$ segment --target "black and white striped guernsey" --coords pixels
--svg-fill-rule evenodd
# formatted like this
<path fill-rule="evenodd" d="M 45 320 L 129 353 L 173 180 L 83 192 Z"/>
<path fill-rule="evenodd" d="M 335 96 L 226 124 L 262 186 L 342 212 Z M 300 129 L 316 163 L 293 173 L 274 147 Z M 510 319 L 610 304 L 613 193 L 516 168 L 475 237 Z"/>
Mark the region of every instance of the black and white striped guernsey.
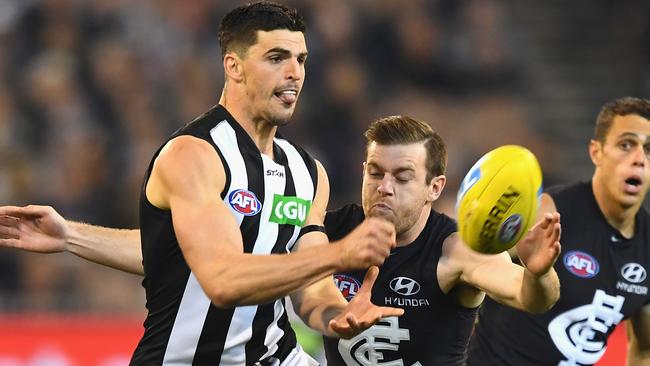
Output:
<path fill-rule="evenodd" d="M 144 323 L 145 332 L 135 351 L 131 365 L 297 365 L 305 363 L 299 360 L 302 354 L 288 320 L 283 298 L 267 304 L 222 309 L 215 307 L 204 293 L 183 257 L 173 229 L 170 212 L 156 208 L 146 198 L 143 185 L 140 203 L 140 218 L 143 260 L 145 275 L 143 282 L 146 292 L 148 315 Z M 299 147 L 279 137 L 274 138 L 274 159 L 262 154 L 247 133 L 222 106 L 216 106 L 172 135 L 169 139 L 182 135 L 189 135 L 206 140 L 213 145 L 223 164 L 227 179 L 221 197 L 240 225 L 245 252 L 256 254 L 286 253 L 293 248 L 316 191 L 317 169 L 314 159 Z M 145 177 L 146 182 L 160 149 L 154 156 Z"/>

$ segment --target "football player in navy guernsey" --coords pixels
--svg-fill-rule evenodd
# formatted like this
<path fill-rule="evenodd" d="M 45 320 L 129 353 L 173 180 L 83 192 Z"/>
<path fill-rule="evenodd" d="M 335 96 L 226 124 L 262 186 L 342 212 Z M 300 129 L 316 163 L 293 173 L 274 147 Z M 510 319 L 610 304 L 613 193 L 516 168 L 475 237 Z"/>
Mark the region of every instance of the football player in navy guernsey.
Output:
<path fill-rule="evenodd" d="M 562 237 L 563 253 L 554 266 L 562 284 L 560 299 L 552 309 L 544 314 L 534 315 L 508 308 L 488 300 L 482 306 L 475 335 L 471 340 L 469 362 L 471 366 L 508 365 L 591 365 L 596 363 L 605 352 L 608 338 L 616 325 L 626 318 L 629 342 L 627 359 L 630 366 L 650 365 L 650 277 L 650 218 L 642 204 L 650 186 L 650 100 L 626 97 L 605 104 L 597 117 L 594 136 L 589 145 L 589 153 L 595 168 L 591 181 L 550 188 L 542 196 L 541 212 L 559 211 L 562 218 Z"/>
<path fill-rule="evenodd" d="M 394 224 L 380 219 L 366 220 L 348 236 L 330 246 L 322 228 L 330 187 L 323 167 L 301 148 L 275 135 L 277 128 L 290 121 L 304 81 L 307 54 L 302 17 L 294 10 L 275 3 L 261 2 L 238 7 L 225 16 L 218 30 L 226 83 L 219 104 L 175 133 L 155 154 L 147 171 L 140 202 L 140 230 L 114 230 L 67 222 L 50 207 L 35 206 L 2 208 L 0 243 L 43 252 L 69 250 L 92 260 L 144 275 L 148 311 L 144 333 L 130 363 L 134 365 L 308 365 L 317 363 L 298 346 L 284 307 L 284 296 L 291 293 L 296 311 L 309 326 L 331 336 L 352 337 L 386 315 L 401 315 L 402 309 L 374 306 L 367 295 L 348 303 L 335 286 L 331 275 L 336 271 L 366 268 L 382 264 L 395 244 Z M 103 252 L 86 247 L 89 236 L 105 245 Z M 368 278 L 370 288 L 378 271 L 374 267 Z M 269 170 L 283 173 L 267 175 Z"/>
<path fill-rule="evenodd" d="M 405 312 L 401 317 L 388 317 L 351 339 L 325 338 L 325 348 L 328 365 L 464 365 L 467 357 L 467 347 L 479 306 L 486 294 L 503 304 L 534 313 L 547 311 L 558 298 L 560 284 L 552 266 L 560 251 L 560 232 L 559 215 L 549 213 L 533 227 L 520 243 L 525 266 L 513 264 L 506 252 L 496 255 L 485 255 L 473 251 L 460 240 L 454 219 L 432 209 L 432 204 L 441 194 L 445 185 L 446 147 L 439 135 L 427 124 L 406 116 L 391 116 L 373 122 L 365 134 L 367 141 L 367 154 L 363 172 L 362 205 L 354 204 L 326 213 L 325 226 L 330 240 L 335 241 L 345 236 L 367 217 L 382 217 L 394 223 L 397 235 L 397 246 L 382 266 L 372 291 L 372 300 L 374 304 L 404 308 Z M 333 277 L 341 292 L 351 301 L 363 283 L 365 271 L 338 271 Z"/>

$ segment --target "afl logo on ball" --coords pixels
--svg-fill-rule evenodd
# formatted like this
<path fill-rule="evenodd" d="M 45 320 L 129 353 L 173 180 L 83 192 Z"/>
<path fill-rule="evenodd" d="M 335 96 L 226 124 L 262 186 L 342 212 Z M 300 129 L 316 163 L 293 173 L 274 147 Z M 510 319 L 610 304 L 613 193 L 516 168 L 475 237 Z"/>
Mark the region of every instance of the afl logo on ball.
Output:
<path fill-rule="evenodd" d="M 231 192 L 228 198 L 228 201 L 231 207 L 237 212 L 246 216 L 253 216 L 261 211 L 261 204 L 253 192 L 243 189 L 238 189 Z"/>
<path fill-rule="evenodd" d="M 565 266 L 570 272 L 579 277 L 584 278 L 591 278 L 597 275 L 599 271 L 599 265 L 596 259 L 590 255 L 584 252 L 575 250 L 569 252 L 564 255 L 564 259 L 563 261 Z"/>
<path fill-rule="evenodd" d="M 499 231 L 499 238 L 502 243 L 508 243 L 512 241 L 517 235 L 521 229 L 522 225 L 522 216 L 518 214 L 514 214 L 507 218 L 503 223 Z"/>
<path fill-rule="evenodd" d="M 336 274 L 332 277 L 334 277 L 334 282 L 337 287 L 345 298 L 349 301 L 352 300 L 360 288 L 359 282 L 354 278 L 346 275 L 340 274 Z"/>

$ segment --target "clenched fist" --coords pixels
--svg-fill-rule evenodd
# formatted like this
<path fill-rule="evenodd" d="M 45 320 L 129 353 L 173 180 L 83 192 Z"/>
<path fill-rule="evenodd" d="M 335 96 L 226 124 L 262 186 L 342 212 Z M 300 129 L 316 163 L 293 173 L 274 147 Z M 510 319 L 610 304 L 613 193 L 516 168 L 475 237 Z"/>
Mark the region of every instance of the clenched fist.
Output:
<path fill-rule="evenodd" d="M 341 259 L 339 271 L 359 269 L 364 269 L 374 265 L 381 266 L 390 253 L 391 249 L 396 246 L 395 229 L 393 224 L 385 220 L 378 218 L 366 218 L 361 224 L 345 237 L 336 243 L 340 248 Z"/>

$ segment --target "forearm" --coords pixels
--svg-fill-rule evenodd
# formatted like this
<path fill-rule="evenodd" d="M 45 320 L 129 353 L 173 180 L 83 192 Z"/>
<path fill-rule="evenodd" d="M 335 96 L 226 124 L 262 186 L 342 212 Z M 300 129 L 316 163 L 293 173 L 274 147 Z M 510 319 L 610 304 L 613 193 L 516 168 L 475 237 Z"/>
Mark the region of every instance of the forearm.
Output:
<path fill-rule="evenodd" d="M 140 275 L 144 274 L 142 263 L 142 256 L 139 230 L 135 229 L 119 229 L 109 228 L 76 222 L 67 221 L 69 232 L 66 242 L 66 250 L 80 257 L 96 263 L 127 272 Z"/>
<path fill-rule="evenodd" d="M 329 326 L 330 321 L 334 319 L 344 311 L 348 303 L 335 286 L 332 277 L 328 276 L 305 289 L 297 291 L 291 294 L 291 299 L 296 313 L 306 325 L 322 334 L 332 337 L 338 337 Z"/>
<path fill-rule="evenodd" d="M 522 285 L 520 295 L 520 301 L 522 306 L 522 310 L 532 313 L 541 313 L 547 311 L 556 303 L 559 298 L 560 292 L 560 286 L 559 279 L 554 269 L 552 268 L 545 274 L 540 276 L 536 276 L 526 269 L 524 269 L 523 274 Z"/>
<path fill-rule="evenodd" d="M 340 268 L 341 260 L 337 245 L 319 245 L 290 254 L 268 255 L 234 254 L 221 256 L 220 263 L 206 268 L 204 272 L 199 269 L 197 273 L 202 273 L 198 280 L 203 283 L 204 289 L 213 302 L 218 306 L 227 307 L 266 303 L 287 295 L 295 291 L 310 285 L 332 274 Z"/>

